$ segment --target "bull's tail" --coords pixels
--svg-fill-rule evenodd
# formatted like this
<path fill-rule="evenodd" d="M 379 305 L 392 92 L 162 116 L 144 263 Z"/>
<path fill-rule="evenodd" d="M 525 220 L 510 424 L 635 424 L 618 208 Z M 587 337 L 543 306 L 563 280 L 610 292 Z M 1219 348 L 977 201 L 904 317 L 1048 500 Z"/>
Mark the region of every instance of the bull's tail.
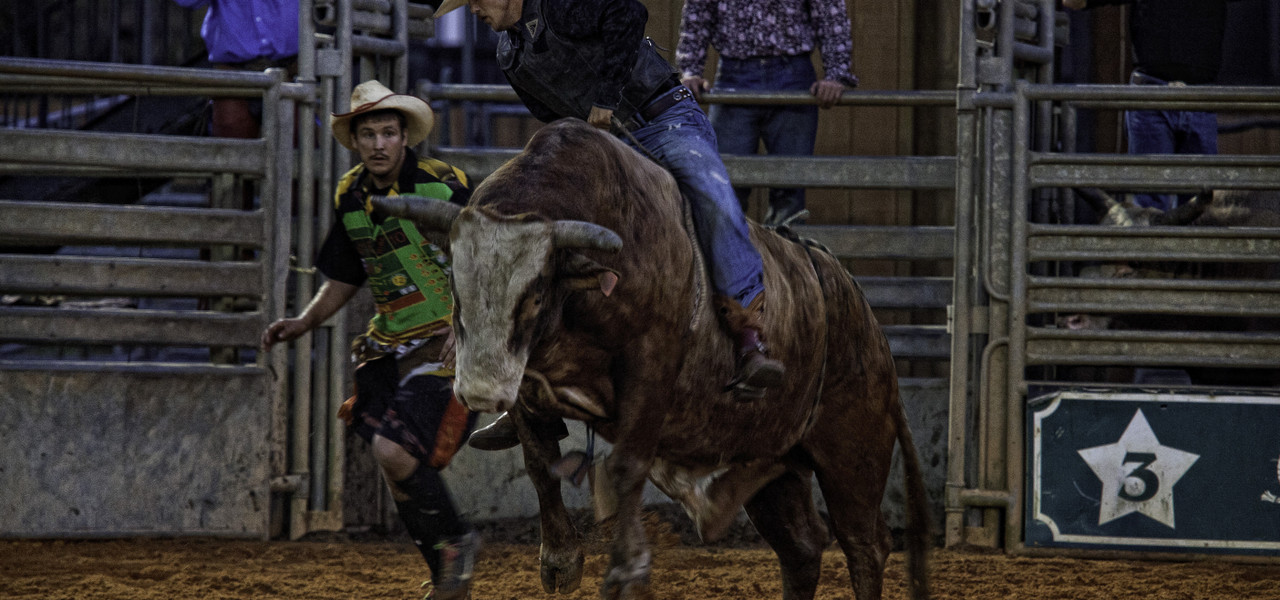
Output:
<path fill-rule="evenodd" d="M 894 416 L 905 481 L 907 526 L 904 539 L 907 555 L 908 588 L 913 600 L 925 600 L 929 598 L 928 559 L 931 535 L 930 517 L 925 487 L 918 453 L 908 426 L 905 408 L 899 399 L 898 408 Z"/>

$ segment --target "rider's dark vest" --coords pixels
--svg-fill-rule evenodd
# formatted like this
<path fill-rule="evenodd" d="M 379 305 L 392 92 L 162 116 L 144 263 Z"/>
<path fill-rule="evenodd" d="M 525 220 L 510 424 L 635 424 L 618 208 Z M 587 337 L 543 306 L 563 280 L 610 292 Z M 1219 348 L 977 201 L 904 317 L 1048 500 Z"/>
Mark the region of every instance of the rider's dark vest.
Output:
<path fill-rule="evenodd" d="M 545 0 L 536 0 L 532 16 L 525 14 L 517 28 L 499 37 L 497 52 L 498 63 L 512 84 L 540 101 L 560 116 L 586 120 L 593 105 L 594 85 L 598 78 L 590 76 L 601 63 L 604 48 L 601 42 L 576 44 L 564 39 L 551 30 L 544 15 Z M 613 115 L 625 122 L 656 94 L 672 85 L 672 75 L 677 72 L 655 49 L 652 42 L 646 38 L 642 40 L 635 67 L 622 92 L 622 100 Z M 534 52 L 535 42 L 540 51 Z"/>

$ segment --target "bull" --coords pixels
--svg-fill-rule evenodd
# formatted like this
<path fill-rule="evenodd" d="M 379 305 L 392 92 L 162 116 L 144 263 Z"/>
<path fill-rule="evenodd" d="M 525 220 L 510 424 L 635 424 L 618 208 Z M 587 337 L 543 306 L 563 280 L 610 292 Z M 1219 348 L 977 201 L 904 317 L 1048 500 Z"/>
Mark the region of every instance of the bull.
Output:
<path fill-rule="evenodd" d="M 811 480 L 816 475 L 836 541 L 846 556 L 853 589 L 858 600 L 880 599 L 891 535 L 880 509 L 895 441 L 901 446 L 908 502 L 908 573 L 915 598 L 927 596 L 928 515 L 918 458 L 899 398 L 894 363 L 886 340 L 862 292 L 834 256 L 812 245 L 790 240 L 752 224 L 751 237 L 764 259 L 765 286 L 770 292 L 765 321 L 772 354 L 786 363 L 788 379 L 758 400 L 744 402 L 723 387 L 733 373 L 731 342 L 716 323 L 706 271 L 682 200 L 672 176 L 613 137 L 579 121 L 561 120 L 538 130 L 521 153 L 484 180 L 465 209 L 402 197 L 377 200 L 383 211 L 413 219 L 426 229 L 451 230 L 457 347 L 456 396 L 474 411 L 511 411 L 541 508 L 541 576 L 546 592 L 570 593 L 579 587 L 584 554 L 549 467 L 561 456 L 556 440 L 536 437 L 537 424 L 563 417 L 588 422 L 614 449 L 601 468 L 616 504 L 610 563 L 600 591 L 604 598 L 649 598 L 650 556 L 642 523 L 642 489 L 647 478 L 686 507 L 706 540 L 722 535 L 742 508 L 780 559 L 785 599 L 812 599 L 818 584 L 822 551 L 832 535 L 813 503 Z"/>

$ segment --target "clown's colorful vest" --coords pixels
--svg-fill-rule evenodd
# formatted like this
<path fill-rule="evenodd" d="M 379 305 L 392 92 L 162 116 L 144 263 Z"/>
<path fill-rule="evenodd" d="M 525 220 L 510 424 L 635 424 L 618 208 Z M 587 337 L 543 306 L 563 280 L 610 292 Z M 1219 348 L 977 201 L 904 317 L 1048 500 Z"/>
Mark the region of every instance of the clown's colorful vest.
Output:
<path fill-rule="evenodd" d="M 339 214 L 346 231 L 358 253 L 368 276 L 368 284 L 373 296 L 378 314 L 371 321 L 369 340 L 384 346 L 396 346 L 422 337 L 444 324 L 451 323 L 453 304 L 449 279 L 451 268 L 447 257 L 441 248 L 426 239 L 411 221 L 390 216 L 377 225 L 370 217 L 372 208 L 364 198 L 364 210 L 352 209 L 352 204 L 346 204 L 347 210 L 339 203 Z M 448 202 L 453 192 L 444 182 L 416 183 L 411 194 Z M 339 193 L 358 190 L 359 166 L 340 181 Z M 443 162 L 422 159 L 417 166 L 437 176 L 437 166 L 449 169 Z M 393 189 L 388 195 L 400 195 Z"/>

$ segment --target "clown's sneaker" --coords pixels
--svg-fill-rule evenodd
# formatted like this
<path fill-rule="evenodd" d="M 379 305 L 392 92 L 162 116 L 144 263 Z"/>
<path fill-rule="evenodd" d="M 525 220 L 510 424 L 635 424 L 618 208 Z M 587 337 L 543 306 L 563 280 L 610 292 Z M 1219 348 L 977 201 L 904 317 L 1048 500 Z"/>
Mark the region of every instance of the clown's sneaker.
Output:
<path fill-rule="evenodd" d="M 435 546 L 440 555 L 440 571 L 434 578 L 434 588 L 430 600 L 466 600 L 469 596 L 470 587 L 476 556 L 480 547 L 480 537 L 474 529 L 452 539 L 442 541 Z"/>

